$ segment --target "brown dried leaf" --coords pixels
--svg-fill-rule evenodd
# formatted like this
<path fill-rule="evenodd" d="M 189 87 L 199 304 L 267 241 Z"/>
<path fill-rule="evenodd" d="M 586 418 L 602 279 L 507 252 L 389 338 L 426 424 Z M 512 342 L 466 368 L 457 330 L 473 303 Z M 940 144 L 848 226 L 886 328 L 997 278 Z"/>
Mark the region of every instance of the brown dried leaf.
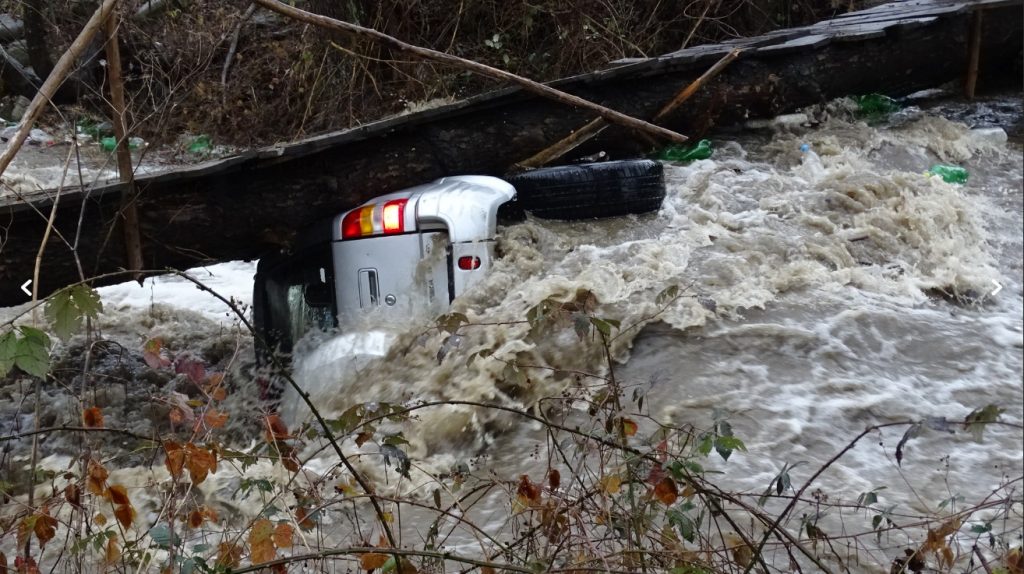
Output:
<path fill-rule="evenodd" d="M 205 412 L 203 419 L 207 428 L 214 429 L 222 428 L 226 423 L 229 417 L 228 413 L 211 408 Z"/>
<path fill-rule="evenodd" d="M 77 484 L 70 483 L 64 488 L 65 500 L 77 508 L 81 508 L 81 494 L 80 489 Z M 0 574 L 4 574 L 1 571 Z"/>
<path fill-rule="evenodd" d="M 227 396 L 227 392 L 225 388 L 221 387 L 216 387 L 218 388 L 213 389 L 211 393 L 211 397 L 216 401 L 221 401 L 225 400 Z"/>
<path fill-rule="evenodd" d="M 286 523 L 280 523 L 275 526 L 273 537 L 273 541 L 278 548 L 289 548 L 292 546 L 293 530 L 290 524 Z"/>
<path fill-rule="evenodd" d="M 549 487 L 552 492 L 558 489 L 560 485 L 560 472 L 556 469 L 551 469 L 548 473 L 548 477 Z"/>
<path fill-rule="evenodd" d="M 168 440 L 163 443 L 166 454 L 165 464 L 172 477 L 176 478 L 180 478 L 184 467 L 185 453 L 181 446 L 176 442 Z"/>
<path fill-rule="evenodd" d="M 133 506 L 129 504 L 123 504 L 115 507 L 114 515 L 122 527 L 126 529 L 130 527 L 136 514 Z"/>
<path fill-rule="evenodd" d="M 382 567 L 388 560 L 388 555 L 380 553 L 366 553 L 360 555 L 360 564 L 361 568 L 367 571 L 371 571 Z"/>
<path fill-rule="evenodd" d="M 6 556 L 3 552 L 0 552 L 0 574 L 8 574 L 8 564 Z"/>
<path fill-rule="evenodd" d="M 188 469 L 192 483 L 196 485 L 200 484 L 205 480 L 209 473 L 216 473 L 216 469 L 217 463 L 215 454 L 208 450 L 197 446 L 192 443 L 187 443 L 184 448 L 185 454 L 185 464 Z"/>
<path fill-rule="evenodd" d="M 360 447 L 373 437 L 372 433 L 363 431 L 359 433 L 355 438 L 354 441 L 358 447 Z"/>
<path fill-rule="evenodd" d="M 96 513 L 93 518 L 93 521 L 97 526 L 102 527 L 106 525 L 107 519 L 105 515 L 101 513 Z"/>
<path fill-rule="evenodd" d="M 216 562 L 217 566 L 229 568 L 234 568 L 239 566 L 241 562 L 242 550 L 238 545 L 226 543 L 221 543 L 218 547 L 217 559 Z"/>
<path fill-rule="evenodd" d="M 273 533 L 273 524 L 266 518 L 255 521 L 249 534 L 249 540 L 251 552 L 251 560 L 253 564 L 257 564 L 270 561 L 274 559 L 276 555 L 276 551 L 272 537 Z"/>
<path fill-rule="evenodd" d="M 55 536 L 57 524 L 57 520 L 49 515 L 48 509 L 44 507 L 40 513 L 36 515 L 33 527 L 34 532 L 39 541 L 41 547 L 45 546 L 45 544 Z"/>
<path fill-rule="evenodd" d="M 671 477 L 665 476 L 655 487 L 654 492 L 654 496 L 665 505 L 671 505 L 678 499 L 678 491 L 676 483 Z"/>
<path fill-rule="evenodd" d="M 317 525 L 306 508 L 300 506 L 295 511 L 295 519 L 300 528 L 307 531 L 312 529 Z"/>
<path fill-rule="evenodd" d="M 83 410 L 83 425 L 87 428 L 104 428 L 104 419 L 100 407 L 91 407 Z"/>
<path fill-rule="evenodd" d="M 289 434 L 287 425 L 277 414 L 270 414 L 265 419 L 265 437 L 267 441 L 272 443 L 277 441 L 289 439 L 293 437 Z"/>
<path fill-rule="evenodd" d="M 198 510 L 194 510 L 189 513 L 187 520 L 189 527 L 194 529 L 198 528 L 202 525 L 204 521 L 204 517 L 202 513 Z"/>
<path fill-rule="evenodd" d="M 87 491 L 93 494 L 100 495 L 104 495 L 106 488 L 106 481 L 110 474 L 103 465 L 94 460 L 90 460 L 87 466 Z"/>
<path fill-rule="evenodd" d="M 108 488 L 106 497 L 110 499 L 113 504 L 118 505 L 123 505 L 131 503 L 124 486 L 120 485 L 113 485 Z"/>
<path fill-rule="evenodd" d="M 620 491 L 621 483 L 621 478 L 615 474 L 603 477 L 600 481 L 601 489 L 604 494 L 614 494 Z"/>
<path fill-rule="evenodd" d="M 623 418 L 621 421 L 621 427 L 623 432 L 626 437 L 630 437 L 636 435 L 638 431 L 638 426 L 636 422 L 630 419 Z"/>
<path fill-rule="evenodd" d="M 114 538 L 108 538 L 104 558 L 105 563 L 109 565 L 117 562 L 120 558 L 120 551 L 116 541 Z"/>
<path fill-rule="evenodd" d="M 517 490 L 517 495 L 520 502 L 526 506 L 539 503 L 541 499 L 541 489 L 529 479 L 528 475 L 523 474 L 520 478 L 519 484 Z"/>

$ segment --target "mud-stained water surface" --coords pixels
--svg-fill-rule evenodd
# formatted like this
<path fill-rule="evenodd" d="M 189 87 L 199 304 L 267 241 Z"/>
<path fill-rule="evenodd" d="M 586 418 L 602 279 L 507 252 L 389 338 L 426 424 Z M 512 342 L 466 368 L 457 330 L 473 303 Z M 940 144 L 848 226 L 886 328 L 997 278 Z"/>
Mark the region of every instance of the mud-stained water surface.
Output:
<path fill-rule="evenodd" d="M 896 523 L 918 516 L 941 516 L 997 498 L 1017 501 L 977 511 L 967 519 L 980 526 L 998 519 L 1005 544 L 1019 546 L 1022 526 L 1024 313 L 1021 104 L 1017 96 L 972 104 L 922 102 L 875 126 L 856 119 L 841 101 L 809 114 L 806 122 L 777 122 L 773 127 L 718 135 L 712 159 L 666 166 L 669 196 L 658 214 L 598 222 L 559 223 L 531 220 L 501 228 L 496 268 L 483 284 L 452 305 L 468 319 L 453 343 L 428 317 L 376 318 L 301 342 L 294 357 L 296 379 L 327 418 L 336 418 L 354 405 L 452 401 L 498 404 L 556 418 L 562 424 L 601 431 L 580 402 L 549 401 L 613 375 L 630 399 L 643 398 L 636 443 L 660 423 L 706 429 L 725 419 L 746 446 L 725 460 L 714 454 L 702 462 L 718 486 L 755 502 L 785 468 L 797 488 L 826 464 L 804 495 L 811 503 L 785 525 L 798 535 L 808 521 L 835 538 L 843 568 L 884 573 L 902 548 L 920 546 L 927 532 L 910 526 L 867 537 L 875 511 L 845 509 L 868 491 Z M 231 420 L 218 436 L 233 450 L 244 451 L 261 442 L 259 422 L 265 416 L 252 375 L 252 343 L 228 308 L 181 279 L 167 278 L 146 285 L 101 288 L 105 309 L 98 328 L 110 342 L 86 347 L 79 340 L 57 350 L 63 384 L 45 383 L 38 401 L 31 381 L 9 377 L 0 388 L 0 435 L 33 429 L 38 405 L 41 426 L 77 425 L 82 396 L 104 409 L 107 425 L 147 436 L 168 431 L 174 396 L 197 398 L 185 375 L 147 365 L 140 352 L 146 340 L 160 339 L 166 357 L 227 374 Z M 400 461 L 374 441 L 341 445 L 380 492 L 431 501 L 440 476 L 465 473 L 513 482 L 524 473 L 541 479 L 551 452 L 546 429 L 516 414 L 462 404 L 426 409 L 395 427 L 409 443 L 400 445 L 411 465 L 407 478 L 395 471 Z M 296 475 L 264 461 L 248 468 L 226 463 L 195 492 L 219 513 L 223 528 L 236 531 L 268 509 L 295 507 L 299 485 L 324 480 L 327 490 L 347 479 L 320 441 L 310 440 L 298 456 L 305 468 Z M 161 454 L 128 437 L 70 438 L 56 434 L 39 443 L 40 466 L 59 472 L 75 468 L 83 448 L 105 453 L 112 481 L 127 485 L 139 515 L 138 536 L 160 521 L 167 480 Z M 581 339 L 572 327 L 532 333 L 527 314 L 545 299 L 571 300 L 586 292 L 591 315 L 621 322 L 610 333 L 607 357 L 595 330 Z M 304 549 L 370 537 L 370 511 L 356 502 L 322 514 Z M 514 495 L 496 489 L 466 510 L 466 517 L 496 539 L 510 539 Z M 198 278 L 246 308 L 254 264 L 238 262 L 195 271 Z M 2 444 L 5 482 L 25 478 L 33 441 L 25 437 Z M 432 514 L 404 509 L 394 528 L 408 545 L 422 545 Z M 1001 424 L 987 427 L 981 440 L 954 423 L 988 404 L 1002 409 Z M 971 173 L 967 184 L 954 186 L 924 172 L 937 163 L 962 165 Z M 444 548 L 484 555 L 479 535 L 455 528 Z M 308 414 L 293 393 L 286 393 L 282 417 L 294 430 Z M 973 535 L 965 525 L 957 544 L 958 568 L 968 570 Z M 296 486 L 277 498 L 251 485 L 262 478 Z M 352 341 L 379 349 L 384 356 L 351 358 Z M 930 420 L 901 445 L 908 426 L 884 424 Z M 779 550 L 770 566 L 788 572 L 792 558 Z M 880 424 L 834 462 L 829 462 L 865 429 Z M 14 555 L 15 534 L 0 537 L 0 550 Z M 4 517 L 15 515 L 24 496 L 4 505 Z M 81 377 L 83 355 L 89 355 L 94 373 Z M 66 563 L 48 545 L 43 561 Z M 772 500 L 765 510 L 778 513 L 785 501 Z"/>

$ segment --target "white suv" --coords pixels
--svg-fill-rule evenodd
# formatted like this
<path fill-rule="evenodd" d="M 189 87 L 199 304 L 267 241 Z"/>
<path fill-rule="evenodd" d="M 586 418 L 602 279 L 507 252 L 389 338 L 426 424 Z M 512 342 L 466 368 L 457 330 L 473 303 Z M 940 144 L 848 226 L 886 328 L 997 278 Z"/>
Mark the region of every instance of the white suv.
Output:
<path fill-rule="evenodd" d="M 291 352 L 295 343 L 312 328 L 329 329 L 355 321 L 361 313 L 374 312 L 404 317 L 414 314 L 443 312 L 452 300 L 480 281 L 491 267 L 499 214 L 515 217 L 527 212 L 541 218 L 576 219 L 616 216 L 658 210 L 665 195 L 661 164 L 646 159 L 543 168 L 505 178 L 472 175 L 445 177 L 426 184 L 383 195 L 305 231 L 292 251 L 266 255 L 259 263 L 253 298 L 254 320 L 260 336 L 260 352 Z"/>

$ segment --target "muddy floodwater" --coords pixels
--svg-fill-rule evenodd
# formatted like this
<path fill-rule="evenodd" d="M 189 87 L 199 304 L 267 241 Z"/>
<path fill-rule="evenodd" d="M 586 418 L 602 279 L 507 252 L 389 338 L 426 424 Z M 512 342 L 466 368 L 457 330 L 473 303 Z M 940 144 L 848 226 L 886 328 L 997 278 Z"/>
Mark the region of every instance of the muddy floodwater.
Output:
<path fill-rule="evenodd" d="M 873 512 L 841 510 L 870 491 L 890 517 L 939 516 L 1001 497 L 1010 502 L 970 515 L 971 525 L 997 521 L 1002 545 L 1020 546 L 1024 465 L 1024 276 L 1024 179 L 1020 138 L 1021 102 L 1016 95 L 974 103 L 919 101 L 880 123 L 867 123 L 843 101 L 753 128 L 715 135 L 712 159 L 665 166 L 669 195 L 658 214 L 603 221 L 549 222 L 530 219 L 499 229 L 499 259 L 487 280 L 452 305 L 469 320 L 454 343 L 427 317 L 372 317 L 339 333 L 313 334 L 297 346 L 294 375 L 326 417 L 337 417 L 354 405 L 452 401 L 498 404 L 529 412 L 549 412 L 551 398 L 613 373 L 638 415 L 637 441 L 659 423 L 708 429 L 724 419 L 746 447 L 727 458 L 710 455 L 703 464 L 720 487 L 756 500 L 785 468 L 798 486 L 829 462 L 807 491 L 806 499 L 838 503 L 804 509 L 784 525 L 799 534 L 807 519 L 831 535 L 870 532 Z M 108 426 L 126 425 L 144 436 L 167 428 L 161 398 L 181 389 L 181 377 L 154 377 L 138 356 L 144 342 L 158 336 L 169 350 L 188 351 L 228 373 L 239 414 L 228 428 L 234 449 L 243 450 L 262 440 L 249 427 L 262 416 L 252 377 L 252 346 L 229 309 L 178 278 L 100 289 L 105 307 L 100 329 L 137 357 L 118 360 L 108 348 L 102 354 L 112 387 L 95 391 L 109 407 Z M 542 479 L 550 454 L 549 434 L 538 423 L 504 412 L 462 404 L 423 410 L 412 420 L 399 424 L 411 469 L 404 479 L 377 444 L 341 444 L 381 492 L 430 500 L 437 477 L 461 473 L 514 481 L 524 473 Z M 200 490 L 233 529 L 267 510 L 267 497 L 237 495 L 245 476 L 290 481 L 286 470 L 261 463 L 244 470 L 230 466 L 211 476 Z M 593 316 L 618 321 L 607 349 L 569 328 L 531 336 L 527 313 L 545 299 L 569 300 L 589 292 Z M 111 475 L 128 487 L 139 513 L 138 535 L 160 520 L 161 483 L 167 474 L 159 455 L 120 453 Z M 849 571 L 886 572 L 902 548 L 919 546 L 926 532 L 908 527 L 835 549 Z M 0 435 L 32 428 L 36 402 L 31 383 L 9 377 L 0 391 Z M 237 262 L 195 271 L 198 277 L 244 306 L 251 298 L 253 263 Z M 472 522 L 499 539 L 509 538 L 510 493 L 496 490 L 466 511 Z M 353 538 L 353 514 L 369 510 L 354 505 L 323 513 L 316 540 L 305 540 L 306 549 Z M 41 411 L 51 427 L 77 419 L 72 387 L 45 388 Z M 303 481 L 344 474 L 320 442 L 311 441 L 300 454 Z M 39 464 L 60 472 L 74 465 L 83 445 L 57 436 L 42 442 Z M 423 543 L 429 514 L 409 508 L 395 525 L 398 536 L 411 546 Z M 953 423 L 990 404 L 1003 411 L 980 438 Z M 4 473 L 26 468 L 31 441 L 25 438 L 4 444 Z M 591 430 L 598 426 L 582 406 L 569 402 L 552 409 L 563 423 Z M 454 527 L 443 548 L 486 555 L 479 536 Z M 926 173 L 935 164 L 961 165 L 971 173 L 966 184 L 950 184 Z M 966 571 L 976 535 L 966 525 L 956 543 L 959 569 Z M 308 414 L 291 392 L 285 396 L 285 420 L 295 429 Z M 380 357 L 350 357 L 353 338 L 380 346 Z M 907 426 L 883 426 L 904 421 L 931 421 L 907 438 Z M 788 572 L 792 558 L 778 552 L 771 568 Z M 13 556 L 15 536 L 0 537 L 0 549 Z M 882 424 L 833 461 L 863 430 Z"/>

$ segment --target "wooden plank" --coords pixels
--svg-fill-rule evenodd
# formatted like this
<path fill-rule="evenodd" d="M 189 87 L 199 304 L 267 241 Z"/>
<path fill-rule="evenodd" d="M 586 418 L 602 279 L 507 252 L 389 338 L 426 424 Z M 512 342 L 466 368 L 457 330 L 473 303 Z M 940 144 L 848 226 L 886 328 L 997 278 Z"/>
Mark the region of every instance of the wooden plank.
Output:
<path fill-rule="evenodd" d="M 815 34 L 812 34 L 800 37 L 778 44 L 758 48 L 755 53 L 759 55 L 779 55 L 791 52 L 809 50 L 825 46 L 831 41 L 831 37 L 827 35 Z"/>

